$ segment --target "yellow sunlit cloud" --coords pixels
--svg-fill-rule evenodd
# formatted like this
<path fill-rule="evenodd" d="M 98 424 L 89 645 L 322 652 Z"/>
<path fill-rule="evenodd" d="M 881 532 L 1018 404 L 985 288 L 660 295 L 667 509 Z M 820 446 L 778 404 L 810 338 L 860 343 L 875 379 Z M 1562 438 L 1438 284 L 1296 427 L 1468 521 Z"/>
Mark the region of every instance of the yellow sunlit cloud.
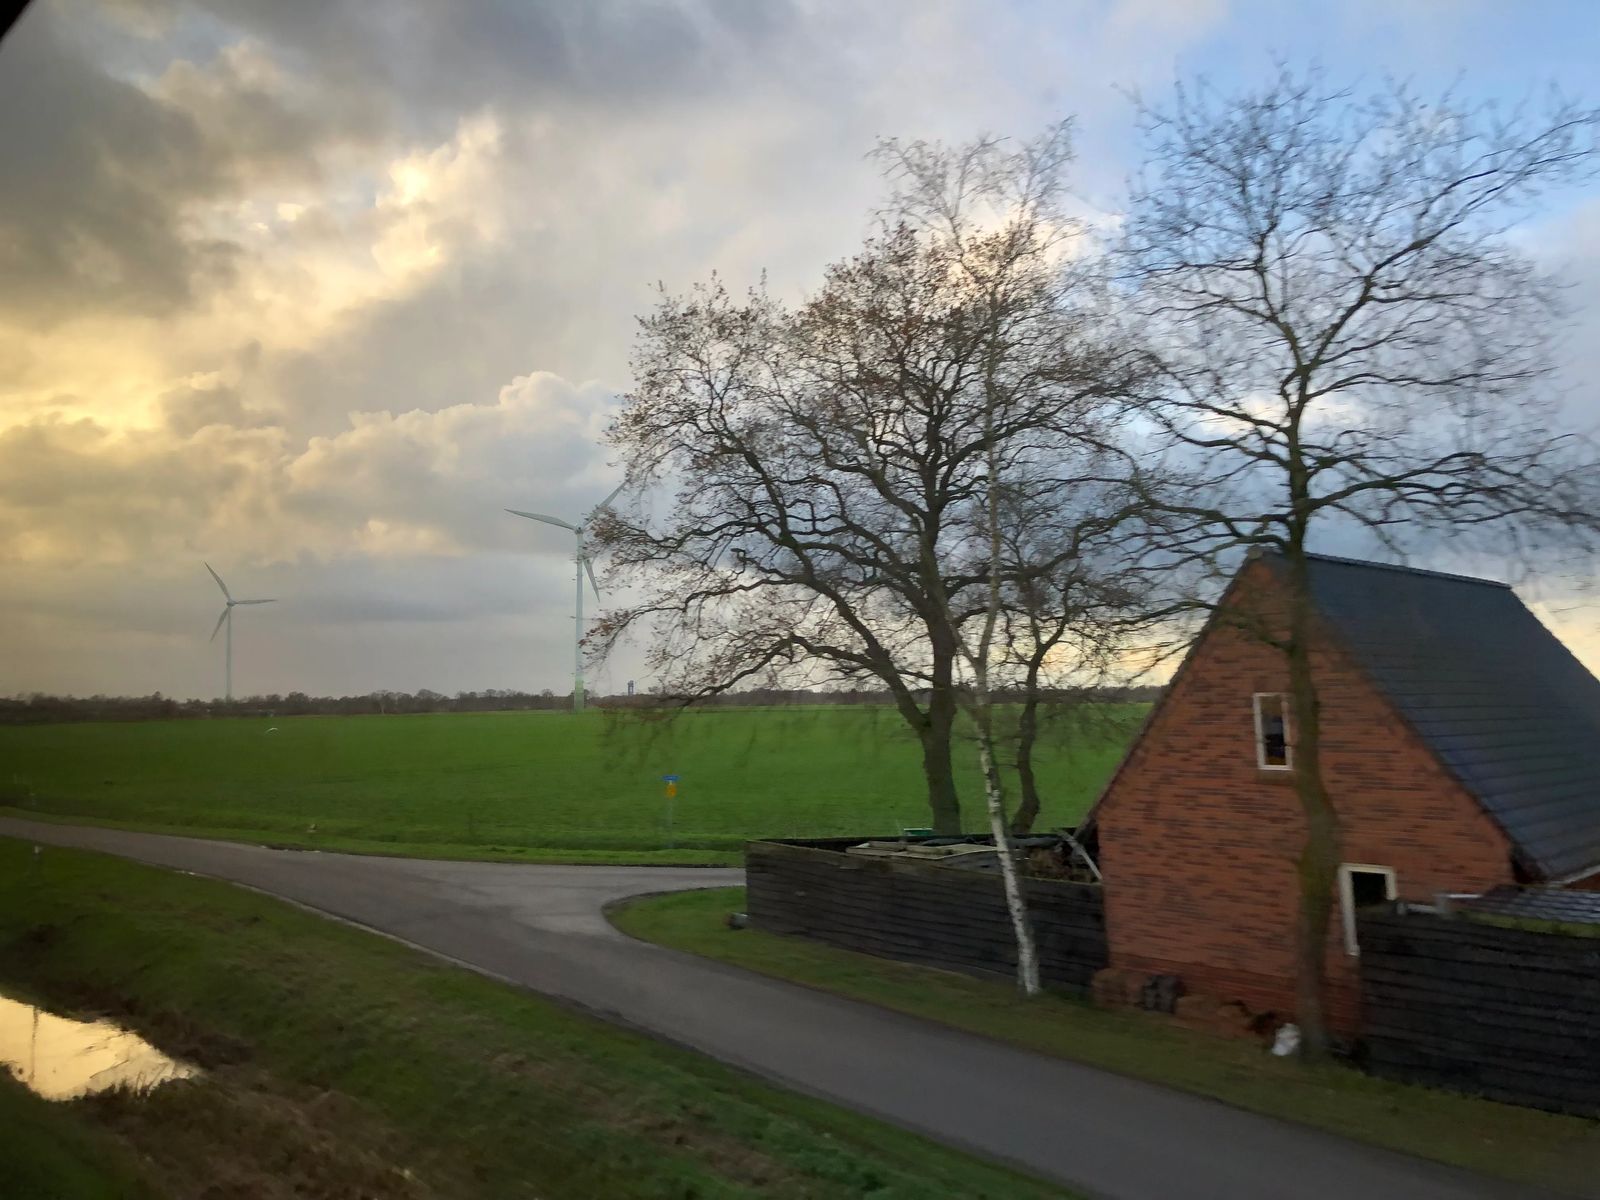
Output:
<path fill-rule="evenodd" d="M 492 115 L 465 120 L 450 140 L 411 151 L 386 163 L 348 164 L 343 177 L 330 180 L 323 198 L 277 199 L 270 191 L 200 206 L 186 217 L 197 235 L 235 243 L 244 249 L 231 279 L 215 284 L 191 311 L 176 317 L 98 314 L 67 322 L 42 340 L 17 330 L 0 330 L 0 362 L 8 362 L 10 386 L 0 394 L 0 429 L 51 414 L 90 417 L 109 430 L 152 429 L 163 424 L 162 397 L 177 387 L 196 387 L 194 364 L 213 364 L 220 349 L 262 344 L 279 351 L 306 350 L 340 334 L 347 323 L 371 305 L 400 296 L 449 262 L 463 240 L 480 244 L 500 236 L 503 223 L 492 196 L 501 127 Z M 363 174 L 386 178 L 390 184 L 366 206 L 320 223 L 312 218 L 343 204 Z M 211 366 L 212 385 L 239 381 L 222 379 Z"/>

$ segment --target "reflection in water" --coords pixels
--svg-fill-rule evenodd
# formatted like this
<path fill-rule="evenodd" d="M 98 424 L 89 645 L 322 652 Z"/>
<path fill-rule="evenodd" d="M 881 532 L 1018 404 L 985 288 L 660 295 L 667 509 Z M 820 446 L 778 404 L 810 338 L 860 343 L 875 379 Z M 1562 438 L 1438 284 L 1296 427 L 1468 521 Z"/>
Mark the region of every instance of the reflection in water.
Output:
<path fill-rule="evenodd" d="M 167 1057 L 137 1035 L 109 1021 L 84 1022 L 55 1015 L 0 994 L 0 1061 L 23 1083 L 45 1099 L 66 1099 L 121 1086 L 143 1091 L 169 1080 L 189 1077 L 199 1072 L 195 1067 Z"/>

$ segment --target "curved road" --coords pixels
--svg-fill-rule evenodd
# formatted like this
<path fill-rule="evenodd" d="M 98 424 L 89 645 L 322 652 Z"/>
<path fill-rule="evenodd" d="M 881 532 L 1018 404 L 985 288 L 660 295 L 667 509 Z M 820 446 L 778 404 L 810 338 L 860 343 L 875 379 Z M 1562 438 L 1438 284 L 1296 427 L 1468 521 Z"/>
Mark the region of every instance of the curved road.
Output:
<path fill-rule="evenodd" d="M 454 961 L 686 1046 L 775 1081 L 1096 1195 L 1134 1200 L 1378 1200 L 1459 1200 L 1531 1196 L 1530 1192 L 1135 1080 L 1026 1051 L 631 939 L 612 929 L 601 912 L 607 902 L 640 893 L 738 884 L 743 873 L 730 869 L 523 865 L 415 860 L 275 850 L 255 846 L 0 818 L 0 835 L 105 852 L 242 884 L 392 936 Z"/>

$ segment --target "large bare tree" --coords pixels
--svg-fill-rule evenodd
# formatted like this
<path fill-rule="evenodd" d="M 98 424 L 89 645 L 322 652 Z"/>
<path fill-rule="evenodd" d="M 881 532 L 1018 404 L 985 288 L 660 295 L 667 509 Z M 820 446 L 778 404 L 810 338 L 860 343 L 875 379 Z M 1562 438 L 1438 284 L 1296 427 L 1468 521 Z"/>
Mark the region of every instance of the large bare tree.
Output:
<path fill-rule="evenodd" d="M 1595 533 L 1594 467 L 1583 446 L 1558 431 L 1558 411 L 1547 395 L 1553 361 L 1550 334 L 1561 314 L 1558 288 L 1538 271 L 1510 234 L 1547 192 L 1593 172 L 1597 113 L 1558 101 L 1538 111 L 1464 105 L 1451 95 L 1429 104 L 1402 86 L 1361 97 L 1328 89 L 1319 75 L 1284 72 L 1264 89 L 1228 97 L 1203 84 L 1179 89 L 1169 106 L 1141 109 L 1149 156 L 1132 195 L 1121 254 L 1135 309 L 1161 362 L 1164 398 L 1149 410 L 1159 442 L 1172 457 L 1204 472 L 1206 485 L 1170 513 L 1186 524 L 1185 552 L 1217 555 L 1255 547 L 1280 555 L 1286 603 L 1258 632 L 1285 654 L 1290 684 L 1294 782 L 1306 833 L 1299 869 L 1297 1012 L 1308 1056 L 1327 1050 L 1323 998 L 1327 933 L 1340 854 L 1340 821 L 1322 777 L 1320 704 L 1312 657 L 1317 641 L 1306 554 L 1315 538 L 1361 530 L 1392 546 L 1408 526 Z"/>
<path fill-rule="evenodd" d="M 1081 370 L 1090 309 L 1068 302 L 1083 273 L 1066 264 L 1083 234 L 1061 211 L 1062 167 L 1068 155 L 1063 125 L 1017 148 L 990 139 L 953 149 L 932 143 L 886 143 L 881 152 L 897 185 L 894 209 L 906 225 L 945 251 L 942 272 L 959 295 L 976 348 L 970 398 L 978 414 L 982 457 L 970 534 L 982 572 L 981 604 L 965 602 L 938 583 L 934 600 L 959 668 L 958 704 L 970 719 L 983 785 L 986 817 L 996 847 L 1018 954 L 1018 985 L 1027 996 L 1041 990 L 1038 959 L 1013 843 L 1002 748 L 1016 746 L 1018 773 L 1032 783 L 1031 760 L 1041 664 L 1081 613 L 1076 606 L 1053 607 L 1062 579 L 1085 572 L 1092 529 L 1108 529 L 1106 494 L 1126 491 L 1127 458 L 1113 440 L 1124 405 L 1108 403 L 1135 391 L 1139 374 L 1137 356 L 1125 356 L 1115 376 L 1084 374 L 1082 384 L 1062 392 L 1063 370 Z M 1015 738 L 1004 734 L 998 693 L 1020 661 L 1024 715 Z M 1075 535 L 1050 541 L 1031 536 L 1035 524 L 1059 530 L 1065 522 Z M 1025 428 L 1014 425 L 1021 413 L 1031 414 Z M 1110 358 L 1093 363 L 1103 373 Z"/>
<path fill-rule="evenodd" d="M 857 255 L 829 267 L 817 292 L 791 307 L 760 290 L 735 298 L 716 280 L 681 297 L 667 295 L 643 322 L 635 358 L 636 383 L 609 435 L 640 496 L 663 484 L 672 494 L 658 512 L 640 504 L 598 529 L 618 576 L 637 588 L 638 602 L 602 620 L 595 641 L 601 654 L 629 629 L 648 628 L 650 664 L 669 693 L 688 700 L 707 699 L 749 681 L 816 674 L 881 682 L 920 741 L 933 828 L 954 833 L 962 826 L 951 761 L 963 630 L 988 607 L 991 569 L 987 482 L 996 467 L 1041 489 L 1051 481 L 1049 464 L 1079 464 L 1097 436 L 1098 411 L 1137 387 L 1142 365 L 1094 322 L 1095 292 L 1066 250 L 1075 228 L 1026 198 L 1057 190 L 1068 155 L 1064 126 L 1013 154 L 987 140 L 955 151 L 886 143 L 883 157 L 895 186 L 881 221 Z M 939 220 L 938 205 L 954 202 L 972 217 L 955 225 Z"/>

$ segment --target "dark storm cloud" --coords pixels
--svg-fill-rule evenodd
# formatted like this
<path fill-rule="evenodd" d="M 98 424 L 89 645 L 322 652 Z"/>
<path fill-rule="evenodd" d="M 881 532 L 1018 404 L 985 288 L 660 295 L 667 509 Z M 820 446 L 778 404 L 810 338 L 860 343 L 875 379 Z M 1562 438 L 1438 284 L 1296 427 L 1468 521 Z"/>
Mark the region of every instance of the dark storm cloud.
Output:
<path fill-rule="evenodd" d="M 346 84 L 332 83 L 312 93 L 272 77 L 264 62 L 213 48 L 203 62 L 179 60 L 150 80 L 114 72 L 105 27 L 79 4 L 40 0 L 0 48 L 0 158 L 5 174 L 0 197 L 0 308 L 11 320 L 35 325 L 106 309 L 158 316 L 180 308 L 230 278 L 243 251 L 235 242 L 186 227 L 186 204 L 229 196 L 264 177 L 312 185 L 321 175 L 318 148 L 374 139 L 383 128 L 383 103 Z"/>
<path fill-rule="evenodd" d="M 192 121 L 131 85 L 105 75 L 69 43 L 51 4 L 38 4 L 0 46 L 0 157 L 5 177 L 0 196 L 0 305 L 13 317 L 57 318 L 84 305 L 136 305 L 160 312 L 185 301 L 194 276 L 227 271 L 232 247 L 186 241 L 175 226 L 173 204 L 180 197 L 212 190 L 220 178 Z"/>
<path fill-rule="evenodd" d="M 623 0 L 591 4 L 489 0 L 442 4 L 421 0 L 375 7 L 363 0 L 120 4 L 116 21 L 73 0 L 39 0 L 0 47 L 0 279 L 0 310 L 14 321 L 37 325 L 103 308 L 155 315 L 179 309 L 231 275 L 243 250 L 234 242 L 185 227 L 185 204 L 232 195 L 265 178 L 312 185 L 322 175 L 324 154 L 342 147 L 443 135 L 467 112 L 486 107 L 517 111 L 624 109 L 691 97 L 759 41 L 774 37 L 787 22 L 778 4 L 757 19 L 729 5 L 691 6 Z M 141 73 L 141 29 L 159 28 L 187 57 Z"/>
<path fill-rule="evenodd" d="M 307 76 L 326 82 L 334 77 L 394 95 L 416 120 L 491 104 L 557 100 L 563 105 L 622 107 L 696 90 L 735 56 L 750 52 L 794 27 L 788 3 L 670 3 L 657 0 L 610 0 L 576 3 L 566 0 L 466 0 L 454 4 L 418 0 L 388 4 L 377 11 L 365 0 L 302 0 L 265 4 L 250 0 L 214 0 L 204 8 L 231 26 L 285 49 Z"/>

